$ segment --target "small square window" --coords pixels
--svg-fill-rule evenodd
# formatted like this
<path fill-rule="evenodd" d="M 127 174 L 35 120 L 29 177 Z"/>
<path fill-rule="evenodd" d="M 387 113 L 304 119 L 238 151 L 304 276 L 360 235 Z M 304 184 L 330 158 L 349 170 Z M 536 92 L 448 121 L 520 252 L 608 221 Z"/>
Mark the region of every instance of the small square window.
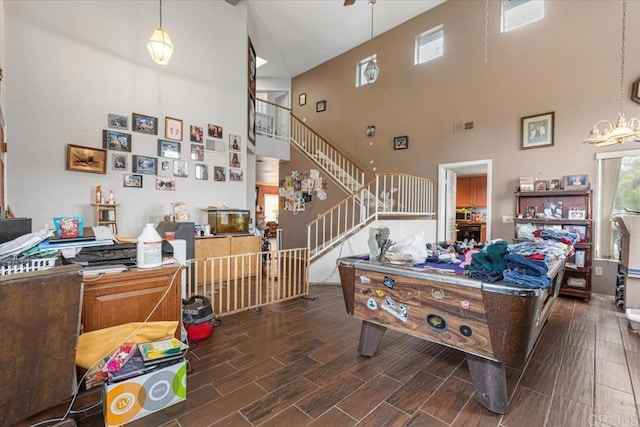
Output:
<path fill-rule="evenodd" d="M 366 78 L 364 73 L 366 68 L 367 64 L 371 61 L 377 62 L 377 54 L 375 54 L 362 60 L 357 63 L 356 70 L 356 88 L 370 83 Z"/>
<path fill-rule="evenodd" d="M 444 32 L 443 25 L 440 25 L 417 36 L 415 46 L 415 56 L 414 65 L 418 65 L 436 58 L 443 55 L 444 47 Z"/>
<path fill-rule="evenodd" d="M 502 0 L 502 23 L 501 32 L 506 32 L 536 21 L 540 20 L 544 18 L 544 0 Z"/>

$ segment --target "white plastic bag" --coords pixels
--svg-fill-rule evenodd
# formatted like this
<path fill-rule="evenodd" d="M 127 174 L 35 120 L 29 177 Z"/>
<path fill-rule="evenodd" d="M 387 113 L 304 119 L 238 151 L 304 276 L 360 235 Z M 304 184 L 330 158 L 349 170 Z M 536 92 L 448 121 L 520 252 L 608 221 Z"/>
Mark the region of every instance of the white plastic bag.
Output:
<path fill-rule="evenodd" d="M 405 237 L 400 240 L 390 248 L 390 251 L 398 253 L 407 253 L 411 255 L 413 263 L 420 263 L 424 262 L 427 256 L 427 250 L 426 246 L 427 242 L 425 238 L 425 232 L 423 231 L 417 234 Z"/>

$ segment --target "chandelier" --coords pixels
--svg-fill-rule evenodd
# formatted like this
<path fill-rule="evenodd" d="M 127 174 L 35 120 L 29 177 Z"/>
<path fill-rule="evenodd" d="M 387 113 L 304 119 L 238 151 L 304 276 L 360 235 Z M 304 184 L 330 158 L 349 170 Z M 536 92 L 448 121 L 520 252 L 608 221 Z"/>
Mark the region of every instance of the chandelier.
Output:
<path fill-rule="evenodd" d="M 153 60 L 160 65 L 167 65 L 174 49 L 172 42 L 169 35 L 162 27 L 162 0 L 159 0 L 160 6 L 160 26 L 153 33 L 147 45 L 147 48 Z"/>
<path fill-rule="evenodd" d="M 371 59 L 367 64 L 365 68 L 364 75 L 368 83 L 373 83 L 376 81 L 380 71 L 379 67 L 374 59 Z M 371 45 L 373 45 L 373 20 L 374 6 L 377 0 L 368 0 L 371 5 Z"/>

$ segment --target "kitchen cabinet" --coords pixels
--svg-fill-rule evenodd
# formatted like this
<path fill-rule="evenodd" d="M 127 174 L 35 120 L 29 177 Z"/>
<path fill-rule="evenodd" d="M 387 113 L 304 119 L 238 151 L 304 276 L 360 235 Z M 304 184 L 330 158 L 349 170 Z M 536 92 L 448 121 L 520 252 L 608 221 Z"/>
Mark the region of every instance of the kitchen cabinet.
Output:
<path fill-rule="evenodd" d="M 485 207 L 487 204 L 487 180 L 486 175 L 480 175 L 478 176 L 465 176 L 457 178 L 456 187 L 456 207 Z"/>

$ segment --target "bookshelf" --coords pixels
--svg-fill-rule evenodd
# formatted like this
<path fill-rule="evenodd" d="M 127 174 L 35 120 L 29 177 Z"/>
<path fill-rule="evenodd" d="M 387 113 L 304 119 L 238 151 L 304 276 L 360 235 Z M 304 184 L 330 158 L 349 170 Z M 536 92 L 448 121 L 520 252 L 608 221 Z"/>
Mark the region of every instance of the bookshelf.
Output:
<path fill-rule="evenodd" d="M 95 210 L 96 226 L 106 226 L 110 227 L 113 234 L 117 234 L 117 209 L 120 204 L 106 203 L 93 203 L 92 206 L 94 206 Z"/>

